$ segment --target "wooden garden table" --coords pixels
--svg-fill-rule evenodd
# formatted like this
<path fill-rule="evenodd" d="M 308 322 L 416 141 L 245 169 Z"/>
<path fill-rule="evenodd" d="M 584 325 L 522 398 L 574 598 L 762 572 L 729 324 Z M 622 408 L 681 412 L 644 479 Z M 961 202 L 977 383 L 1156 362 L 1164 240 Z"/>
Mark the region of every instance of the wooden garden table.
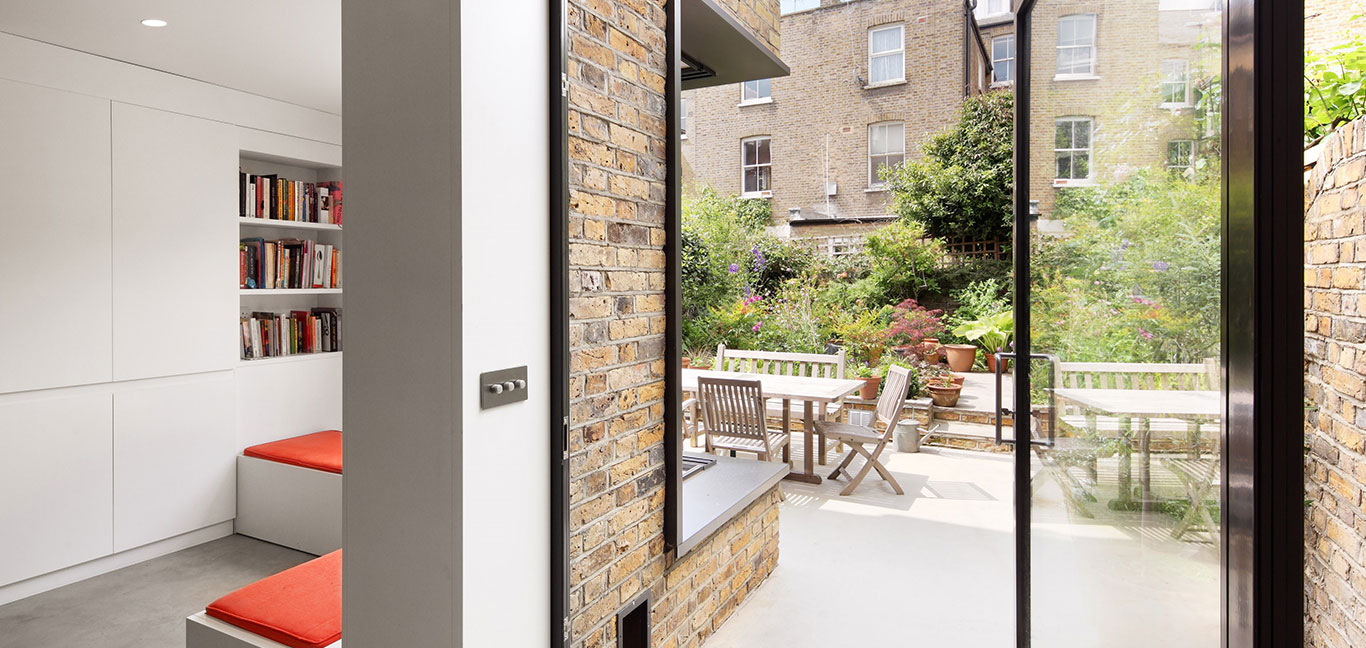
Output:
<path fill-rule="evenodd" d="M 819 403 L 821 414 L 825 416 L 826 404 L 833 403 L 858 391 L 864 383 L 859 380 L 732 372 L 692 369 L 682 369 L 681 392 L 697 394 L 698 377 L 759 380 L 764 398 L 783 400 L 783 432 L 790 434 L 791 402 L 795 400 L 803 401 L 804 454 L 802 472 L 789 472 L 787 479 L 815 484 L 822 483 L 821 477 L 815 473 L 813 444 L 815 415 L 815 406 Z"/>
<path fill-rule="evenodd" d="M 1196 424 L 1220 421 L 1222 405 L 1221 393 L 1217 391 L 1173 390 L 1098 389 L 1086 388 L 1056 388 L 1053 393 L 1061 406 L 1068 403 L 1073 404 L 1092 414 L 1116 417 L 1119 423 L 1119 432 L 1123 437 L 1131 433 L 1133 419 L 1139 419 L 1140 443 L 1142 458 L 1140 481 L 1144 506 L 1152 502 L 1151 483 L 1150 420 L 1156 418 L 1173 418 Z"/>

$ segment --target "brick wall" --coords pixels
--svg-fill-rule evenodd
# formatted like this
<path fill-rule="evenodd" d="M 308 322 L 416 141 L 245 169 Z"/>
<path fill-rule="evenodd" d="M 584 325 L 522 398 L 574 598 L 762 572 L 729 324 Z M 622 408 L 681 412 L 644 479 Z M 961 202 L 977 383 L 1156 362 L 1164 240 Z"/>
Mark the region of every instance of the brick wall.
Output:
<path fill-rule="evenodd" d="M 779 7 L 780 3 L 774 0 L 720 0 L 720 4 L 743 24 L 774 54 L 779 54 L 780 48 Z"/>
<path fill-rule="evenodd" d="M 821 8 L 782 16 L 783 60 L 792 68 L 791 76 L 772 79 L 772 103 L 740 107 L 741 91 L 737 84 L 684 92 L 689 104 L 688 139 L 686 147 L 693 182 L 708 185 L 725 194 L 741 193 L 740 141 L 748 136 L 771 135 L 773 208 L 776 223 L 786 222 L 790 208 L 797 207 L 808 217 L 825 212 L 824 171 L 826 136 L 830 143 L 830 180 L 838 184 L 838 195 L 830 199 L 835 216 L 855 218 L 887 214 L 887 193 L 869 192 L 868 125 L 884 121 L 905 121 L 907 158 L 919 158 L 921 142 L 950 124 L 964 96 L 964 8 L 957 0 L 823 0 Z M 866 90 L 858 78 L 868 79 L 868 28 L 894 22 L 905 23 L 907 84 Z"/>
<path fill-rule="evenodd" d="M 570 264 L 571 268 L 570 607 L 573 646 L 587 648 L 615 645 L 615 613 L 645 590 L 652 592 L 655 646 L 693 647 L 725 619 L 744 596 L 767 576 L 777 558 L 776 489 L 676 565 L 663 536 L 664 480 L 664 311 L 665 137 L 665 13 L 663 0 L 570 0 Z M 758 16 L 777 13 L 777 0 L 747 0 L 731 5 L 747 7 Z"/>
<path fill-rule="evenodd" d="M 1044 216 L 1050 214 L 1058 193 L 1068 189 L 1052 186 L 1057 173 L 1054 153 L 1055 121 L 1058 117 L 1087 116 L 1094 118 L 1093 175 L 1098 181 L 1119 179 L 1141 167 L 1165 168 L 1168 143 L 1175 139 L 1199 139 L 1192 109 L 1173 110 L 1161 108 L 1160 85 L 1163 60 L 1176 59 L 1188 61 L 1193 82 L 1219 73 L 1219 48 L 1198 48 L 1200 41 L 1218 42 L 1220 30 L 1218 15 L 1192 11 L 1158 11 L 1159 0 L 1074 0 L 1037 4 L 1033 18 L 1033 86 L 1031 110 L 1031 199 L 1038 200 Z M 1063 15 L 1096 13 L 1096 80 L 1056 80 L 1058 24 Z"/>
<path fill-rule="evenodd" d="M 1306 512 L 1306 646 L 1341 648 L 1366 645 L 1366 499 L 1362 496 L 1366 483 L 1366 393 L 1366 311 L 1366 230 L 1363 225 L 1363 170 L 1366 166 L 1366 127 L 1360 120 L 1345 126 L 1325 140 L 1318 163 L 1306 177 L 1305 213 L 1305 395 L 1314 405 L 1306 416 L 1306 499 L 1312 501 Z"/>
<path fill-rule="evenodd" d="M 1360 35 L 1366 32 L 1366 20 L 1349 21 L 1353 16 L 1366 15 L 1366 0 L 1305 0 L 1305 32 L 1306 50 L 1311 51 L 1321 50 L 1348 39 L 1352 35 Z"/>

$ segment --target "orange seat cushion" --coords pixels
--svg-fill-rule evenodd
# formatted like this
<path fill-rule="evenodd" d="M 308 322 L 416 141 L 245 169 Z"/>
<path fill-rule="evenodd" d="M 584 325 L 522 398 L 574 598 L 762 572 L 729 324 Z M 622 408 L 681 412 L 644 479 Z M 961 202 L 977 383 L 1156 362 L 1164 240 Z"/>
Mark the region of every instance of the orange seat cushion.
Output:
<path fill-rule="evenodd" d="M 338 430 L 329 430 L 249 447 L 243 452 L 247 456 L 334 473 L 342 474 L 343 453 L 342 432 Z"/>
<path fill-rule="evenodd" d="M 207 615 L 292 648 L 322 648 L 338 641 L 342 632 L 342 549 L 276 574 L 237 590 L 211 603 L 206 609 Z"/>

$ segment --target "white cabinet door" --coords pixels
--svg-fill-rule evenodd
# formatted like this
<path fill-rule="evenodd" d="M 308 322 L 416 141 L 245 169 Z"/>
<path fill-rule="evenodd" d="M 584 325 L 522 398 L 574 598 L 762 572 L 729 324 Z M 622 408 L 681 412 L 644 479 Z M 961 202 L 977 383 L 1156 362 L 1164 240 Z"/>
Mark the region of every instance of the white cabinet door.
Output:
<path fill-rule="evenodd" d="M 0 402 L 0 586 L 108 555 L 112 552 L 111 397 L 107 394 L 90 394 L 82 396 Z"/>
<path fill-rule="evenodd" d="M 206 376 L 196 376 L 175 384 L 116 392 L 114 396 L 114 550 L 126 550 L 235 518 L 235 457 L 237 453 L 234 408 L 235 386 L 231 372 Z"/>
<path fill-rule="evenodd" d="M 342 429 L 342 354 L 326 354 L 290 362 L 257 364 L 247 363 L 237 370 L 238 384 L 239 439 L 244 447 L 329 429 Z"/>
<path fill-rule="evenodd" d="M 110 204 L 110 103 L 106 100 L 0 80 L 0 217 L 0 350 L 0 393 L 108 381 L 111 369 Z"/>
<path fill-rule="evenodd" d="M 235 130 L 221 123 L 119 103 L 113 103 L 113 336 L 113 371 L 115 380 L 186 374 L 230 368 L 237 361 L 237 154 Z"/>

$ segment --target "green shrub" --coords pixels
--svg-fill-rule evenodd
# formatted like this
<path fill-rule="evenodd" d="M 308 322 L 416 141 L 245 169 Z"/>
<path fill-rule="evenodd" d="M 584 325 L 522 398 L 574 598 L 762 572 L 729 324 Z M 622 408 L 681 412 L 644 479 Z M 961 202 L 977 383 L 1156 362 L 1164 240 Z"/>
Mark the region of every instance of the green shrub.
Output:
<path fill-rule="evenodd" d="M 953 331 L 967 323 L 994 313 L 1002 312 L 1010 308 L 1009 294 L 1006 288 L 1007 282 L 994 278 L 990 278 L 971 282 L 965 287 L 952 293 L 952 298 L 956 305 L 944 318 L 946 331 L 940 335 L 941 343 L 947 344 L 956 343 L 970 343 L 964 338 Z"/>
<path fill-rule="evenodd" d="M 1343 124 L 1366 114 L 1366 44 L 1359 35 L 1321 52 L 1309 53 L 1305 59 L 1305 142 L 1317 140 Z"/>
<path fill-rule="evenodd" d="M 868 235 L 866 251 L 868 262 L 868 275 L 859 282 L 866 282 L 859 297 L 880 305 L 898 303 L 907 298 L 916 298 L 939 289 L 935 274 L 939 262 L 945 254 L 942 242 L 936 239 L 927 239 L 924 225 L 902 218 Z"/>

